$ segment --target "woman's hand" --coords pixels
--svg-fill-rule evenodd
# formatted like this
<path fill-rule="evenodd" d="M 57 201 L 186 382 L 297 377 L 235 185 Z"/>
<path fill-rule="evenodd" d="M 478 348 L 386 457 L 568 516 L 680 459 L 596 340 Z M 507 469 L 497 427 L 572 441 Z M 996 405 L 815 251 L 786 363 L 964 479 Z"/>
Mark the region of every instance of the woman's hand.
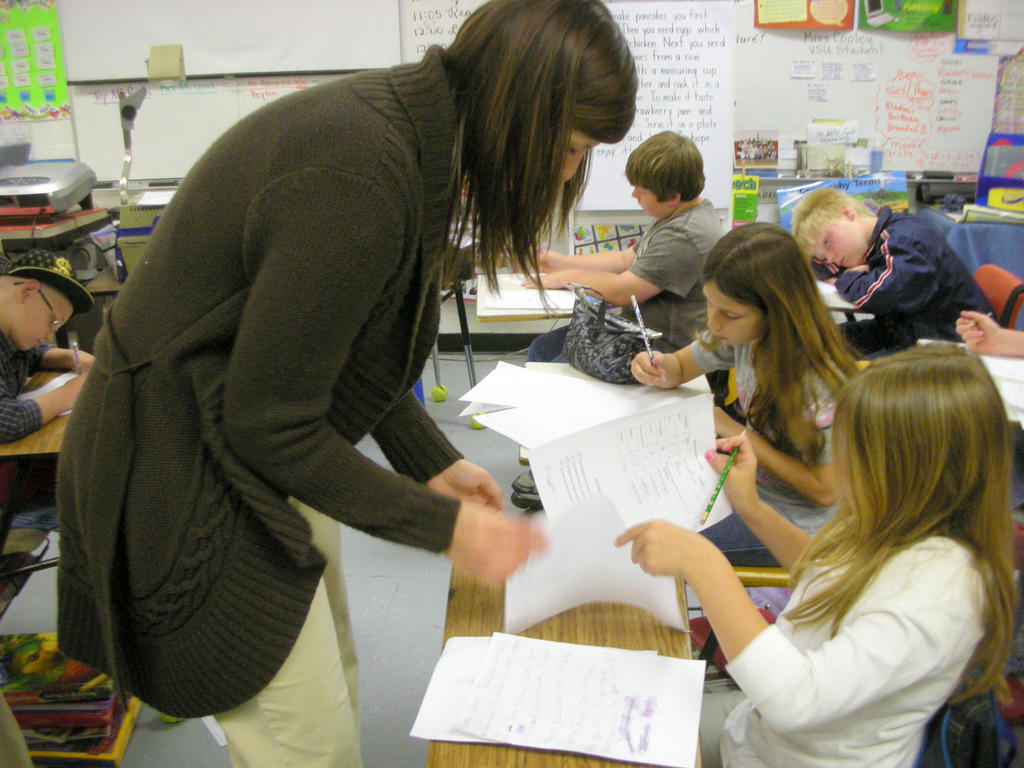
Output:
<path fill-rule="evenodd" d="M 485 506 L 465 500 L 461 505 L 457 516 L 451 544 L 446 553 L 454 565 L 460 567 L 479 580 L 491 584 L 500 584 L 521 566 L 532 552 L 543 550 L 546 546 L 546 538 L 539 528 L 529 520 L 519 517 L 509 517 L 489 506 Z"/>
<path fill-rule="evenodd" d="M 500 512 L 504 507 L 504 501 L 501 489 L 486 470 L 464 459 L 460 459 L 437 475 L 427 481 L 426 485 L 435 492 L 462 501 L 474 502 L 491 508 Z"/>

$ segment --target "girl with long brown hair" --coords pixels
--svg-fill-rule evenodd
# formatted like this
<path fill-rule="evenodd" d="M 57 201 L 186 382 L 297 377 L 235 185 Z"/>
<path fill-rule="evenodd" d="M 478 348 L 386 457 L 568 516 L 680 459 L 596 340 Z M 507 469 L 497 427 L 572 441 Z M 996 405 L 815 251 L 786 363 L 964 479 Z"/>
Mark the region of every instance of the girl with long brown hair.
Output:
<path fill-rule="evenodd" d="M 779 226 L 756 223 L 729 231 L 711 250 L 703 268 L 703 288 L 707 304 L 708 327 L 699 340 L 672 354 L 637 355 L 631 368 L 638 381 L 670 389 L 710 371 L 734 368 L 738 403 L 745 416 L 745 426 L 717 407 L 714 424 L 720 437 L 733 436 L 746 429 L 760 463 L 759 488 L 764 500 L 810 534 L 819 528 L 833 512 L 836 496 L 832 476 L 828 435 L 834 412 L 834 393 L 857 368 L 857 362 L 824 305 L 810 267 L 791 235 Z M 735 564 L 754 565 L 774 564 L 773 558 L 739 518 L 733 515 L 703 531 Z"/>

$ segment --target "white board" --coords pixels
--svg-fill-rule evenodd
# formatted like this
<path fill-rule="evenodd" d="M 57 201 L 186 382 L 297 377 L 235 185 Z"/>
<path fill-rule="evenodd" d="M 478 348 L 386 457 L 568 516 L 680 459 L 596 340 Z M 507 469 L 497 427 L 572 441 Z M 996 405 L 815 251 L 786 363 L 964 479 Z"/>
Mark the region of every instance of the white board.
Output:
<path fill-rule="evenodd" d="M 113 85 L 74 85 L 69 88 L 79 159 L 93 169 L 101 182 L 120 179 L 124 149 L 118 101 L 119 92 L 131 92 L 139 86 L 147 87 L 147 95 L 140 108 L 132 132 L 133 159 L 129 179 L 173 179 L 183 177 L 214 140 L 241 118 L 268 102 L 288 93 L 307 88 L 335 77 L 331 75 L 305 75 L 191 79 L 182 84 L 167 84 L 138 82 Z"/>
<path fill-rule="evenodd" d="M 262 0 L 61 0 L 58 8 L 68 80 L 72 82 L 139 79 L 147 76 L 146 60 L 153 45 L 182 44 L 186 74 L 190 77 L 233 74 L 336 71 L 389 66 L 400 62 L 400 44 L 397 0 L 302 0 L 285 4 Z"/>

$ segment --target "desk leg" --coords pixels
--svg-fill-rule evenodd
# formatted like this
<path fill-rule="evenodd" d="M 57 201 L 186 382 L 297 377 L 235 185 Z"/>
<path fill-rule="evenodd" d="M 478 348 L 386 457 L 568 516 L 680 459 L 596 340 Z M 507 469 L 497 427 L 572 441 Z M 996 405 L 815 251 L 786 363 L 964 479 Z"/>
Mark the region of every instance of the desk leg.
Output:
<path fill-rule="evenodd" d="M 472 387 L 476 385 L 475 369 L 473 360 L 470 336 L 461 281 L 456 280 L 454 284 L 454 290 L 459 318 L 461 335 L 467 367 L 470 386 Z"/>

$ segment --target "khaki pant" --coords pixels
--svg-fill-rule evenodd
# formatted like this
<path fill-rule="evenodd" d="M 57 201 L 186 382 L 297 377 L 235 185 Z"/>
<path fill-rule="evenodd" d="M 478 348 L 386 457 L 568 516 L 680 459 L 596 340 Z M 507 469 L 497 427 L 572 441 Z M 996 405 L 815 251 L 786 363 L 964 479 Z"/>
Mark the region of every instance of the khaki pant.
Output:
<path fill-rule="evenodd" d="M 3 758 L 5 768 L 33 768 L 25 742 L 20 729 L 4 697 L 0 694 L 0 754 Z"/>
<path fill-rule="evenodd" d="M 226 735 L 232 765 L 236 768 L 362 768 L 359 742 L 357 664 L 349 619 L 346 593 L 341 565 L 340 526 L 335 521 L 292 499 L 292 503 L 313 528 L 313 543 L 328 561 L 304 625 L 290 653 L 279 671 L 266 687 L 252 699 L 234 709 L 215 716 Z"/>

